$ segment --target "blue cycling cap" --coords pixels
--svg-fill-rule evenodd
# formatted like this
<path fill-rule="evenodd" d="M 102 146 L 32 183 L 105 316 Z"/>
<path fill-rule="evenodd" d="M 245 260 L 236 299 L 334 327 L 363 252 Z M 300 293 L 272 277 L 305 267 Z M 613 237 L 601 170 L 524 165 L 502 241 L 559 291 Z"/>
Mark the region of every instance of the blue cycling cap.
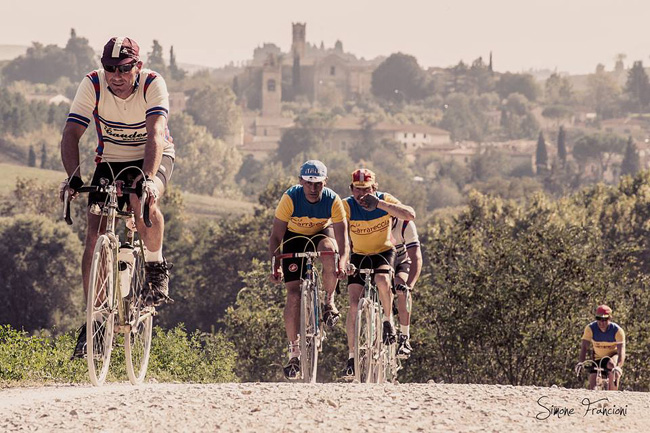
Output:
<path fill-rule="evenodd" d="M 327 168 L 321 161 L 317 160 L 308 160 L 301 166 L 300 173 L 300 177 L 304 180 L 311 182 L 323 182 L 327 177 Z"/>

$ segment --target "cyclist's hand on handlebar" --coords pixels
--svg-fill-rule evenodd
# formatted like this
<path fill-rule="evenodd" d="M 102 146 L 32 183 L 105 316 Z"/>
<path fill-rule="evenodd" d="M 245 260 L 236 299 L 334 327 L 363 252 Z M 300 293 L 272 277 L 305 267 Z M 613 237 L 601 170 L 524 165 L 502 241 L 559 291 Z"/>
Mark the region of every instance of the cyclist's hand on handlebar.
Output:
<path fill-rule="evenodd" d="M 68 192 L 69 200 L 74 200 L 78 195 L 77 189 L 83 186 L 83 181 L 80 177 L 76 176 L 72 176 L 62 181 L 59 188 L 59 192 L 60 200 L 62 201 L 64 200 L 66 189 Z"/>
<path fill-rule="evenodd" d="M 374 194 L 366 194 L 360 198 L 361 206 L 365 209 L 369 211 L 375 210 L 376 209 L 379 202 L 379 198 Z"/>
<path fill-rule="evenodd" d="M 148 203 L 150 206 L 157 202 L 160 195 L 160 192 L 155 182 L 151 179 L 144 180 L 142 185 L 143 191 L 147 193 Z"/>
<path fill-rule="evenodd" d="M 578 362 L 575 367 L 574 370 L 576 374 L 576 376 L 580 376 L 581 371 L 582 373 L 583 367 L 584 362 Z"/>
<path fill-rule="evenodd" d="M 346 267 L 345 274 L 349 276 L 354 275 L 354 274 L 356 271 L 357 270 L 354 264 L 350 263 L 348 263 Z"/>

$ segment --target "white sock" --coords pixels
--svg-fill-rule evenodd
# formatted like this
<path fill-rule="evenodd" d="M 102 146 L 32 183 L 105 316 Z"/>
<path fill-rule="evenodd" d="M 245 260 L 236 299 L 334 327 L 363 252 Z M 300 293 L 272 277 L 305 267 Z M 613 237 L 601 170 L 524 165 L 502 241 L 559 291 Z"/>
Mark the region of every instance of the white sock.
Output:
<path fill-rule="evenodd" d="M 157 251 L 153 251 L 145 250 L 145 261 L 148 262 L 162 262 L 163 260 L 162 247 Z"/>
<path fill-rule="evenodd" d="M 410 325 L 401 325 L 400 323 L 400 330 L 402 334 L 407 336 L 407 338 L 410 338 Z"/>
<path fill-rule="evenodd" d="M 299 340 L 297 340 L 293 342 L 289 341 L 289 359 L 295 358 L 299 358 L 300 356 L 300 347 Z"/>
<path fill-rule="evenodd" d="M 354 357 L 354 353 L 352 352 L 350 352 L 348 358 L 349 359 L 355 358 Z"/>

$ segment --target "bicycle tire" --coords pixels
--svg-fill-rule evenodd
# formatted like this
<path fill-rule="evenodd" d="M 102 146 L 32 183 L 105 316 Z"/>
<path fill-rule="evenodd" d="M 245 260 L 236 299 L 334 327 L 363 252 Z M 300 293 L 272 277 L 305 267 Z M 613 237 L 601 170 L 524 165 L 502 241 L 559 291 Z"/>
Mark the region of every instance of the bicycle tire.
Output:
<path fill-rule="evenodd" d="M 108 373 L 112 348 L 116 307 L 115 293 L 116 251 L 111 246 L 110 238 L 106 235 L 101 235 L 96 242 L 92 258 L 87 298 L 86 319 L 86 355 L 90 379 L 94 386 L 101 386 L 104 382 Z"/>
<path fill-rule="evenodd" d="M 372 383 L 373 379 L 373 362 L 375 341 L 373 341 L 374 334 L 373 329 L 373 315 L 371 303 L 366 298 L 361 298 L 358 305 L 357 316 L 355 322 L 355 337 L 354 352 L 355 380 L 360 383 Z"/>
<path fill-rule="evenodd" d="M 316 326 L 316 312 L 311 282 L 305 280 L 301 286 L 300 332 L 300 354 L 301 374 L 304 383 L 316 383 L 317 377 L 318 349 L 317 339 L 318 337 L 318 330 Z"/>
<path fill-rule="evenodd" d="M 126 315 L 129 326 L 129 331 L 124 337 L 126 368 L 129 381 L 135 385 L 140 384 L 144 381 L 147 371 L 150 355 L 152 335 L 154 307 L 146 307 L 143 292 L 145 281 L 145 260 L 143 252 L 137 242 L 134 249 L 135 255 L 130 293 L 127 304 Z"/>
<path fill-rule="evenodd" d="M 378 382 L 395 383 L 397 379 L 398 362 L 396 355 L 396 344 L 386 345 L 381 341 L 381 354 L 380 361 L 382 364 L 380 368 L 381 376 L 378 380 Z"/>

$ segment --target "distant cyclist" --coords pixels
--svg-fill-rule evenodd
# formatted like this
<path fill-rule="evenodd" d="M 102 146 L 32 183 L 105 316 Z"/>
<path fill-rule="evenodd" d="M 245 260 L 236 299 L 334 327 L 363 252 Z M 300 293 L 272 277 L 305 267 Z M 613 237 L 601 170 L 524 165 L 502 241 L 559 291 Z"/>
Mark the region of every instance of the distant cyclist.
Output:
<path fill-rule="evenodd" d="M 169 107 L 169 96 L 164 79 L 156 72 L 143 68 L 143 63 L 139 56 L 139 46 L 134 40 L 127 37 L 113 37 L 105 44 L 101 58 L 102 68 L 91 72 L 85 76 L 78 88 L 63 131 L 61 145 L 62 162 L 69 177 L 60 185 L 61 200 L 66 189 L 74 199 L 77 188 L 83 185 L 79 168 L 79 141 L 93 119 L 98 137 L 96 167 L 90 185 L 99 185 L 102 177 L 110 181 L 123 180 L 129 185 L 139 181 L 149 193 L 151 227 L 146 226 L 140 214 L 139 198 L 134 195 L 121 197 L 118 202 L 121 208 L 129 201 L 134 210 L 137 229 L 146 247 L 145 256 L 146 300 L 151 304 L 158 305 L 168 300 L 169 267 L 163 256 L 164 216 L 157 205 L 172 174 L 175 154 L 174 145 L 167 126 Z M 104 229 L 101 216 L 90 211 L 94 206 L 102 206 L 107 194 L 91 193 L 88 198 L 87 229 L 82 266 L 84 292 L 88 291 L 90 268 L 96 240 Z M 85 324 L 80 330 L 73 356 L 79 358 L 85 356 L 86 330 Z M 144 180 L 139 169 L 126 169 L 117 180 L 112 176 L 130 166 L 139 167 L 144 173 Z"/>
<path fill-rule="evenodd" d="M 395 250 L 390 238 L 391 230 L 391 217 L 414 221 L 416 215 L 412 207 L 403 204 L 395 197 L 387 193 L 377 191 L 378 185 L 374 171 L 362 168 L 353 172 L 350 187 L 352 195 L 343 200 L 346 216 L 349 222 L 352 251 L 350 262 L 357 268 L 364 268 L 388 270 L 394 270 Z M 346 325 L 349 353 L 344 375 L 351 378 L 355 375 L 354 366 L 355 324 L 359 300 L 363 291 L 364 279 L 359 275 L 348 276 L 349 308 Z M 391 289 L 390 275 L 378 272 L 374 277 L 386 320 L 383 324 L 383 339 L 388 345 L 396 342 L 396 332 L 392 322 L 392 313 L 393 295 Z"/>
<path fill-rule="evenodd" d="M 334 295 L 337 283 L 337 275 L 341 278 L 345 278 L 345 268 L 348 261 L 348 237 L 347 224 L 341 199 L 335 192 L 325 186 L 327 179 L 327 168 L 320 160 L 308 160 L 300 167 L 299 184 L 288 189 L 282 196 L 276 210 L 269 246 L 271 256 L 276 256 L 282 253 L 313 251 L 340 251 L 339 269 L 335 269 L 334 257 L 326 256 L 322 258 L 323 274 L 323 287 L 327 294 L 323 307 L 323 320 L 329 326 L 334 326 L 339 318 L 339 312 L 334 304 Z M 297 380 L 300 376 L 300 344 L 298 337 L 301 295 L 300 288 L 300 279 L 305 276 L 305 259 L 284 259 L 280 269 L 280 260 L 276 260 L 276 267 L 273 271 L 272 280 L 279 283 L 283 276 L 288 294 L 284 312 L 285 328 L 289 343 L 289 362 L 284 368 L 285 378 Z"/>
<path fill-rule="evenodd" d="M 575 368 L 576 374 L 580 374 L 588 351 L 593 345 L 593 359 L 598 365 L 607 369 L 609 385 L 609 390 L 618 390 L 618 379 L 622 374 L 622 369 L 625 359 L 625 334 L 622 328 L 617 324 L 611 321 L 612 309 L 608 306 L 603 304 L 597 307 L 596 314 L 596 320 L 587 325 L 583 333 L 579 361 Z M 589 363 L 586 370 L 590 372 L 589 381 L 589 388 L 594 389 L 596 385 L 596 372 L 593 364 Z"/>
<path fill-rule="evenodd" d="M 411 221 L 393 218 L 392 225 L 391 240 L 396 249 L 395 268 L 395 290 L 397 297 L 397 308 L 398 306 L 400 332 L 398 338 L 398 344 L 397 355 L 407 359 L 413 351 L 410 341 L 411 292 L 419 278 L 422 267 L 422 253 L 415 223 Z"/>

